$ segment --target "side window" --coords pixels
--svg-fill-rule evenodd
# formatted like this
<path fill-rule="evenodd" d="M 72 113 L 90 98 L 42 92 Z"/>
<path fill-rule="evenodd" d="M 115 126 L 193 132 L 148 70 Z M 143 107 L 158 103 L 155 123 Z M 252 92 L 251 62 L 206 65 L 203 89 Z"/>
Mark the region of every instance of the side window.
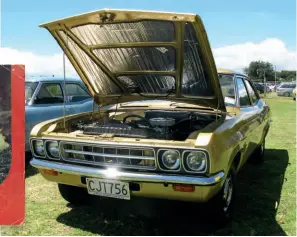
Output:
<path fill-rule="evenodd" d="M 64 102 L 64 99 L 62 90 L 60 84 L 56 83 L 43 83 L 35 99 L 34 100 L 34 104 L 60 104 Z"/>
<path fill-rule="evenodd" d="M 254 104 L 255 104 L 258 99 L 258 98 L 252 86 L 250 81 L 246 80 L 244 80 L 245 82 L 246 87 L 250 98 L 253 105 Z"/>
<path fill-rule="evenodd" d="M 224 99 L 226 106 L 231 105 L 231 106 L 236 104 L 235 91 L 234 79 L 233 75 L 221 74 L 219 74 L 219 81 Z"/>
<path fill-rule="evenodd" d="M 73 83 L 67 83 L 66 86 L 66 93 L 69 100 L 69 102 L 75 103 L 73 102 L 79 102 L 90 98 L 91 97 L 86 90 L 83 89 L 79 84 Z"/>
<path fill-rule="evenodd" d="M 239 105 L 242 107 L 249 106 L 251 105 L 249 97 L 243 80 L 242 78 L 236 78 L 236 80 L 238 92 Z"/>

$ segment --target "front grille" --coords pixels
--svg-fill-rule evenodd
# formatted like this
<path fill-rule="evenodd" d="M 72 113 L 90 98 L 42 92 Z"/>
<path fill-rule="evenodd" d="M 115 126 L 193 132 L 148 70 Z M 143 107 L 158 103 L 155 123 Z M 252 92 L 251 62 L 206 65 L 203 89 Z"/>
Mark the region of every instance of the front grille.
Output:
<path fill-rule="evenodd" d="M 62 157 L 65 161 L 80 163 L 90 164 L 100 166 L 116 167 L 136 169 L 151 170 L 156 170 L 155 152 L 152 148 L 130 147 L 117 146 L 95 145 L 86 144 L 82 143 L 70 143 L 62 142 L 60 145 L 60 149 Z"/>

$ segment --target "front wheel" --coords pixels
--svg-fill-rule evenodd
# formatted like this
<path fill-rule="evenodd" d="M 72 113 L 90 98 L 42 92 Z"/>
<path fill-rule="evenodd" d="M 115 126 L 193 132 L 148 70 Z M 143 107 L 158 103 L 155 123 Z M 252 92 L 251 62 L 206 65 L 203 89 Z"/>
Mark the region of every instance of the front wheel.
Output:
<path fill-rule="evenodd" d="M 87 204 L 88 202 L 89 196 L 86 189 L 74 186 L 67 185 L 63 184 L 58 184 L 58 188 L 61 195 L 64 199 L 65 200 L 71 204 L 78 206 Z"/>
<path fill-rule="evenodd" d="M 285 97 L 289 97 L 290 95 L 290 93 L 289 92 L 285 92 L 284 95 Z"/>
<path fill-rule="evenodd" d="M 236 177 L 235 170 L 233 167 L 229 172 L 224 183 L 223 187 L 219 193 L 208 203 L 208 211 L 209 209 L 211 215 L 210 218 L 215 221 L 217 225 L 222 226 L 226 225 L 229 221 L 231 221 L 233 217 L 234 207 L 234 203 L 236 188 Z"/>

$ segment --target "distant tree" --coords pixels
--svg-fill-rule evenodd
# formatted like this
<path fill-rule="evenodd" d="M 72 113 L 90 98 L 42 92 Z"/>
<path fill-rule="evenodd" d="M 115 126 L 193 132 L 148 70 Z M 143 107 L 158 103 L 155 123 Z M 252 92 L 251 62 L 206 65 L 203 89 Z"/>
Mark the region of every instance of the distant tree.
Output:
<path fill-rule="evenodd" d="M 282 70 L 283 71 L 279 72 L 279 77 L 284 81 L 289 81 L 296 80 L 296 71 Z"/>
<path fill-rule="evenodd" d="M 249 66 L 245 68 L 244 69 L 245 74 L 246 74 L 252 79 L 264 79 L 264 70 L 265 72 L 265 76 L 267 81 L 271 81 L 274 80 L 274 70 L 273 66 L 270 62 L 258 61 L 253 61 L 251 62 L 250 62 Z"/>

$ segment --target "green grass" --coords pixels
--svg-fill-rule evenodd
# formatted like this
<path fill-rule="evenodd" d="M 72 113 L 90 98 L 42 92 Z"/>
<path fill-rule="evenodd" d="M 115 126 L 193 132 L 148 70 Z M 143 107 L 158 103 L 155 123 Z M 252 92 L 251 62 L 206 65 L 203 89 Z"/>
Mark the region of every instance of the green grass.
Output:
<path fill-rule="evenodd" d="M 104 203 L 104 208 L 100 207 L 100 199 L 93 199 L 98 204 L 85 207 L 73 208 L 66 203 L 59 195 L 55 184 L 46 181 L 32 169 L 26 170 L 26 217 L 24 226 L 10 227 L 2 227 L 2 235 L 169 235 L 292 235 L 296 235 L 296 104 L 291 98 L 283 99 L 273 97 L 265 99 L 271 105 L 273 123 L 266 141 L 265 162 L 258 166 L 247 164 L 238 177 L 238 193 L 234 221 L 222 229 L 214 229 L 211 223 L 203 223 L 203 213 L 184 205 L 168 207 L 162 213 L 166 215 L 160 219 L 130 216 L 126 215 L 131 208 L 140 209 L 140 206 L 148 211 L 159 213 L 161 203 L 140 201 L 135 203 L 124 201 Z"/>

